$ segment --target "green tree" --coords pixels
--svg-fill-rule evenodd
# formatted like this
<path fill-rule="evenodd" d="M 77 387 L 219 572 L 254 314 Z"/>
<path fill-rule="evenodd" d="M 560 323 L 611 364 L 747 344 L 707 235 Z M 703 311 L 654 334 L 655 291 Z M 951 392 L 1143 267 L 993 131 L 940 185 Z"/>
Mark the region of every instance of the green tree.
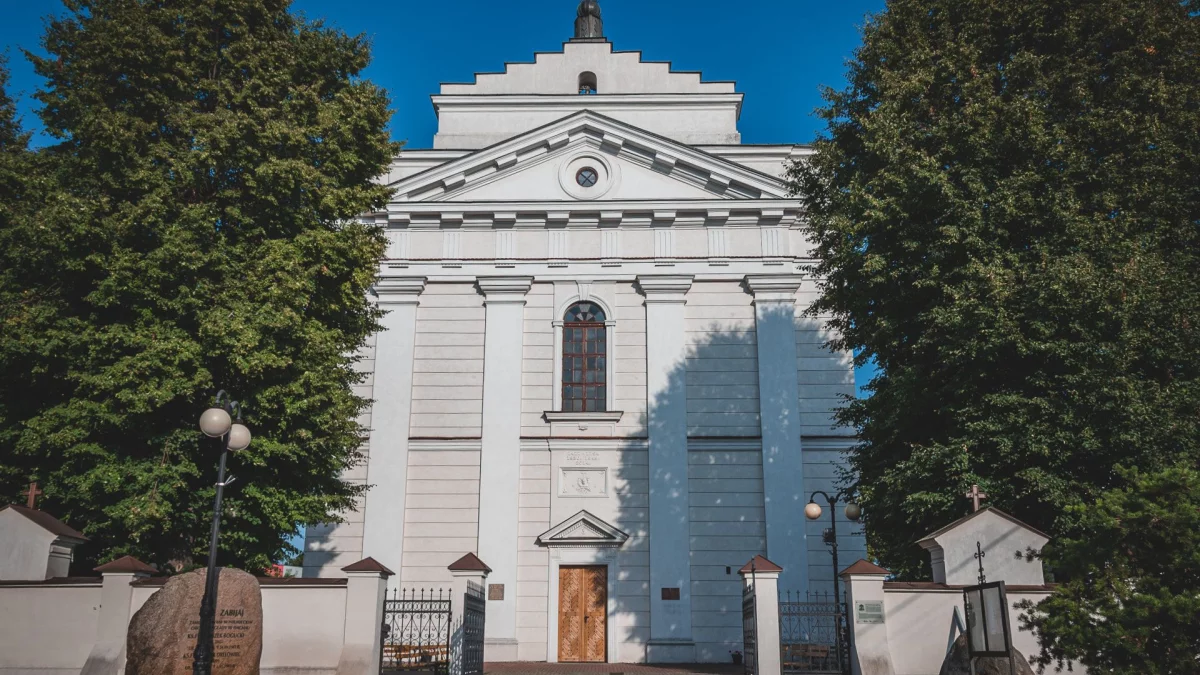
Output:
<path fill-rule="evenodd" d="M 1130 487 L 1105 492 L 1095 505 L 1071 507 L 1079 521 L 1077 535 L 1051 543 L 1043 553 L 1048 562 L 1071 579 L 1021 618 L 1024 629 L 1036 630 L 1043 650 L 1036 660 L 1042 666 L 1064 667 L 1067 661 L 1079 662 L 1095 675 L 1184 675 L 1200 673 L 1200 631 L 1195 630 L 1200 611 L 1200 474 L 1194 466 L 1180 465 L 1156 473 L 1120 472 Z"/>
<path fill-rule="evenodd" d="M 869 541 L 882 564 L 904 577 L 927 573 L 928 564 L 913 541 L 970 510 L 962 493 L 977 482 L 991 495 L 990 502 L 1056 535 L 1074 531 L 1081 506 L 1124 481 L 1113 468 L 1120 463 L 1150 471 L 1200 454 L 1200 180 L 1200 1 L 1048 0 L 893 0 L 864 27 L 863 44 L 850 64 L 846 90 L 827 92 L 827 135 L 816 142 L 815 155 L 791 169 L 792 184 L 807 210 L 822 293 L 812 312 L 832 316 L 839 348 L 856 350 L 860 364 L 874 359 L 882 370 L 869 386 L 870 398 L 848 403 L 838 419 L 859 429 L 860 443 L 850 454 L 848 485 L 862 497 Z"/>
<path fill-rule="evenodd" d="M 67 15 L 49 21 L 42 45 L 48 56 L 27 55 L 49 84 L 39 95 L 42 122 L 58 143 L 41 152 L 54 189 L 34 218 L 6 228 L 0 248 L 3 283 L 31 300 L 0 315 L 0 439 L 3 491 L 10 499 L 30 477 L 43 483 L 46 507 L 93 537 L 92 561 L 130 553 L 148 562 L 177 565 L 205 557 L 217 448 L 197 432 L 198 416 L 221 387 L 243 401 L 254 440 L 249 450 L 232 457 L 222 537 L 222 562 L 259 569 L 293 551 L 287 540 L 304 524 L 329 520 L 352 504 L 362 489 L 340 479 L 343 470 L 358 460 L 363 431 L 357 419 L 367 402 L 352 390 L 360 379 L 353 354 L 377 328 L 379 314 L 366 299 L 386 242 L 380 229 L 358 217 L 385 204 L 389 191 L 376 183 L 397 149 L 384 130 L 390 116 L 386 92 L 359 77 L 369 60 L 369 42 L 291 14 L 288 0 L 65 0 Z"/>

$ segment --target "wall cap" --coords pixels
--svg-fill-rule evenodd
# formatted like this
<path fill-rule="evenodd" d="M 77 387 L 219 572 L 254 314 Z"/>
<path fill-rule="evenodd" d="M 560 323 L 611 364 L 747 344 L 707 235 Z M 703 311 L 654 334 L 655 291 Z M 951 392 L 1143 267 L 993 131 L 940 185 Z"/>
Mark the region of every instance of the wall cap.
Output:
<path fill-rule="evenodd" d="M 746 575 L 750 574 L 753 566 L 753 571 L 757 573 L 761 572 L 765 573 L 782 572 L 783 568 L 765 558 L 763 555 L 756 555 L 752 560 L 745 565 L 739 570 L 739 574 Z"/>
<path fill-rule="evenodd" d="M 152 574 L 156 574 L 157 570 L 135 558 L 127 555 L 97 567 L 93 570 L 102 574 L 139 573 Z"/>
<path fill-rule="evenodd" d="M 377 573 L 386 576 L 393 576 L 395 573 L 371 557 L 368 557 L 364 559 L 345 567 L 340 570 L 347 573 Z"/>

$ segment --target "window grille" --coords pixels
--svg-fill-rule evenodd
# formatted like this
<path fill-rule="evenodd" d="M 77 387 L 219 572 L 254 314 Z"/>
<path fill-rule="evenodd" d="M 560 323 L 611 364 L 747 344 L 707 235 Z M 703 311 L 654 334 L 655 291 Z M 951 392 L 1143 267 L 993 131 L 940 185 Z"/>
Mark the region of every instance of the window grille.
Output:
<path fill-rule="evenodd" d="M 608 356 L 607 352 L 606 317 L 603 310 L 594 303 L 582 302 L 569 307 L 564 318 L 563 331 L 562 408 L 564 412 L 605 412 L 607 407 L 606 360 Z"/>

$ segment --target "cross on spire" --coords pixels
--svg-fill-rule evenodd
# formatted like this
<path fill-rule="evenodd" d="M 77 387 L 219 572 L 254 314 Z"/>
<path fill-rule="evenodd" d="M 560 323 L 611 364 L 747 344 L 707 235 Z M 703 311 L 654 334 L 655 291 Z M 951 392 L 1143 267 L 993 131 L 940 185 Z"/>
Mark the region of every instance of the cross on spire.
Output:
<path fill-rule="evenodd" d="M 964 496 L 973 501 L 973 511 L 978 511 L 981 507 L 981 501 L 989 496 L 985 493 L 981 492 L 978 485 L 974 484 L 970 490 Z"/>
<path fill-rule="evenodd" d="M 27 508 L 34 509 L 37 497 L 44 493 L 38 489 L 38 484 L 36 481 L 30 483 L 28 489 L 21 494 L 27 495 Z"/>

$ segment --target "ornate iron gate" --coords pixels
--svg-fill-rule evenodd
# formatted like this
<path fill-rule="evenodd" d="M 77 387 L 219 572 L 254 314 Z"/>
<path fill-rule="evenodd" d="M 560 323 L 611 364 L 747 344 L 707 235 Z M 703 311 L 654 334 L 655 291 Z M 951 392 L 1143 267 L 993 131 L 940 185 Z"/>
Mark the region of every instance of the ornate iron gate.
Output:
<path fill-rule="evenodd" d="M 756 622 L 757 621 L 755 593 L 753 582 L 744 586 L 742 603 L 743 625 L 743 672 L 747 675 L 752 675 L 756 673 L 757 647 Z"/>
<path fill-rule="evenodd" d="M 482 675 L 484 659 L 484 634 L 486 611 L 486 602 L 483 586 L 469 581 L 464 596 L 462 631 L 461 654 L 462 671 L 463 675 Z"/>
<path fill-rule="evenodd" d="M 446 674 L 450 663 L 452 615 L 452 592 L 438 589 L 400 589 L 392 592 L 385 602 L 381 659 L 381 672 L 420 671 Z"/>
<path fill-rule="evenodd" d="M 806 593 L 803 598 L 790 592 L 781 593 L 779 601 L 782 672 L 789 674 L 821 674 L 840 675 L 849 673 L 849 659 L 846 629 L 846 606 L 830 593 Z"/>

